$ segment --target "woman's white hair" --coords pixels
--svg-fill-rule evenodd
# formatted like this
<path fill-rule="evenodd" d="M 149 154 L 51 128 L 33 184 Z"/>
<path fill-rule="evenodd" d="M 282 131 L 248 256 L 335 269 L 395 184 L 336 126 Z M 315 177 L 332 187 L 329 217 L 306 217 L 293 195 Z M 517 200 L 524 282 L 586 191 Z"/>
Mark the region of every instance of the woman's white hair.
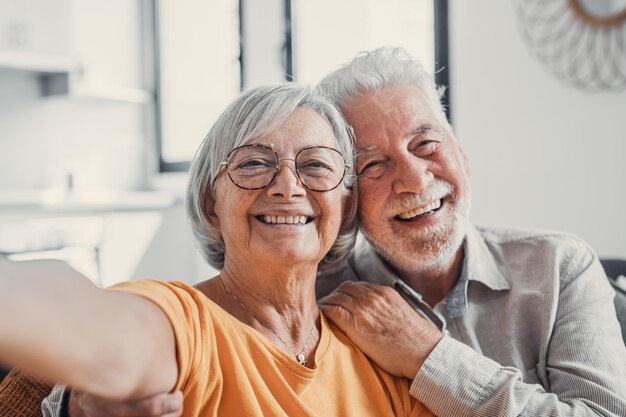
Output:
<path fill-rule="evenodd" d="M 347 206 L 344 210 L 344 218 L 336 241 L 319 265 L 320 269 L 327 268 L 337 265 L 347 256 L 354 245 L 356 234 L 356 203 L 354 173 L 354 140 L 352 130 L 334 104 L 317 90 L 293 83 L 287 83 L 278 85 L 259 87 L 245 92 L 229 105 L 206 135 L 195 156 L 191 166 L 187 194 L 187 210 L 194 234 L 198 240 L 203 256 L 210 265 L 219 270 L 224 266 L 225 245 L 218 230 L 211 224 L 207 210 L 214 204 L 213 183 L 220 171 L 220 166 L 230 152 L 235 148 L 272 133 L 299 107 L 306 107 L 314 110 L 329 122 L 335 136 L 337 148 L 351 167 L 344 180 L 343 185 Z"/>
<path fill-rule="evenodd" d="M 445 88 L 437 89 L 433 76 L 424 69 L 423 65 L 403 48 L 396 48 L 384 47 L 369 51 L 361 52 L 348 63 L 324 77 L 318 85 L 319 89 L 328 96 L 341 108 L 347 107 L 350 101 L 367 92 L 374 92 L 390 86 L 405 85 L 415 86 L 423 93 L 434 113 L 444 127 L 453 131 L 447 120 L 441 101 Z"/>

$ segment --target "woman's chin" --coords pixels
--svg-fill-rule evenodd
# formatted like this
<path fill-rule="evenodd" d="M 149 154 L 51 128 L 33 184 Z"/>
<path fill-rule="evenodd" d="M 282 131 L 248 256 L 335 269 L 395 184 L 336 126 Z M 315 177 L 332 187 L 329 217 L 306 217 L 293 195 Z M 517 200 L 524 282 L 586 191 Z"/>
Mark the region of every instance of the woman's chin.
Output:
<path fill-rule="evenodd" d="M 263 250 L 257 252 L 259 258 L 265 263 L 287 266 L 296 266 L 309 264 L 314 267 L 320 262 L 323 257 L 318 253 L 313 253 L 310 247 L 299 247 L 291 242 L 291 244 L 279 245 L 269 245 Z"/>

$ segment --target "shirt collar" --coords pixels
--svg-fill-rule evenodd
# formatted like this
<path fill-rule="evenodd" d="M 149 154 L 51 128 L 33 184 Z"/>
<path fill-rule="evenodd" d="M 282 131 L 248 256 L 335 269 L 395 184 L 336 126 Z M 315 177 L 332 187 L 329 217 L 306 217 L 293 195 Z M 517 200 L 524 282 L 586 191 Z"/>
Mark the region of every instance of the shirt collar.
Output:
<path fill-rule="evenodd" d="M 482 283 L 492 290 L 509 290 L 510 286 L 498 267 L 495 257 L 490 249 L 475 227 L 468 222 L 465 243 L 465 261 L 467 268 L 467 276 L 470 281 L 476 281 Z"/>
<path fill-rule="evenodd" d="M 459 279 L 446 298 L 448 314 L 450 318 L 461 316 L 467 311 L 467 288 L 469 280 L 480 282 L 493 290 L 507 290 L 511 287 L 500 271 L 491 251 L 474 226 L 468 222 L 466 226 L 466 237 L 463 244 L 465 253 L 461 274 Z M 402 280 L 390 269 L 386 263 L 375 250 L 366 240 L 363 235 L 359 233 L 351 261 L 352 267 L 360 278 L 378 284 L 395 287 L 397 282 Z M 421 294 L 415 293 L 417 298 L 421 301 Z"/>

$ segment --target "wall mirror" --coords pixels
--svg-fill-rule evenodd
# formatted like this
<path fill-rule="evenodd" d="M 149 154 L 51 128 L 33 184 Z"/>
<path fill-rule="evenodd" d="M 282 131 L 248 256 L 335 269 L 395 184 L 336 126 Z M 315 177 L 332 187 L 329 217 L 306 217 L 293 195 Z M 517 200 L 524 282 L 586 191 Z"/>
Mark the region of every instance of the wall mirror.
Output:
<path fill-rule="evenodd" d="M 524 38 L 537 57 L 558 76 L 579 87 L 590 90 L 623 90 L 626 85 L 626 0 L 517 0 L 517 11 Z"/>
<path fill-rule="evenodd" d="M 626 18 L 626 0 L 570 0 L 569 2 L 575 13 L 577 13 L 580 18 L 585 20 L 592 24 L 602 26 L 608 26 L 618 24 Z"/>

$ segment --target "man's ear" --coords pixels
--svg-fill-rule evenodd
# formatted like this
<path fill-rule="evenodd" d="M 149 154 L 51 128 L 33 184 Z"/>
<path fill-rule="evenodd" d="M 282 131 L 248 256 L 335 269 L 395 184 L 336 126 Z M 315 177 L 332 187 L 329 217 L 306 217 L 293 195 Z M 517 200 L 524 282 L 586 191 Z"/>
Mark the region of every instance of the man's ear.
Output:
<path fill-rule="evenodd" d="M 205 213 L 209 223 L 215 230 L 216 238 L 221 238 L 220 220 L 218 215 L 216 211 L 216 203 L 213 192 L 209 191 L 206 196 L 204 207 Z"/>
<path fill-rule="evenodd" d="M 463 148 L 459 146 L 459 149 L 461 153 L 464 170 L 467 176 L 469 177 L 470 175 L 470 167 L 468 158 Z"/>

